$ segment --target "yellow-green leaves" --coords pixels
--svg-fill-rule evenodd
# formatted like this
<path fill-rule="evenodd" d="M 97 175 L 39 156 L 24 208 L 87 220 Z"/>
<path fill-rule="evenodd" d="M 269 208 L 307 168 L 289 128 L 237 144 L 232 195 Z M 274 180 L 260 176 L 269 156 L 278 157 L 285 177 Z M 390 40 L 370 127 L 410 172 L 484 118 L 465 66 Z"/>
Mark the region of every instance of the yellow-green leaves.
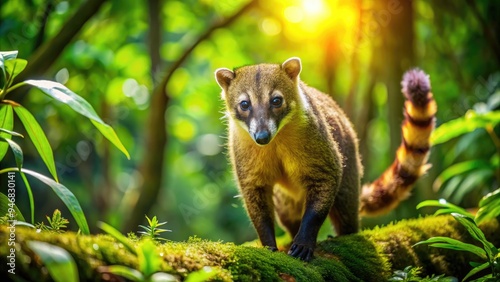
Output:
<path fill-rule="evenodd" d="M 434 145 L 440 144 L 446 142 L 451 139 L 459 136 L 473 131 L 479 128 L 485 128 L 489 125 L 493 126 L 497 125 L 500 121 L 500 111 L 493 111 L 482 114 L 479 114 L 474 111 L 468 111 L 465 116 L 452 120 L 443 124 L 436 129 L 431 136 L 431 144 Z"/>
<path fill-rule="evenodd" d="M 24 70 L 28 63 L 27 61 L 23 59 L 16 58 L 11 60 L 5 61 L 5 70 L 9 75 L 9 77 L 7 87 L 9 87 L 13 81 L 14 78 L 20 73 Z"/>
<path fill-rule="evenodd" d="M 23 83 L 36 87 L 46 94 L 54 99 L 67 105 L 80 114 L 90 119 L 92 122 L 101 133 L 130 159 L 130 155 L 129 154 L 112 128 L 99 117 L 92 106 L 84 99 L 70 90 L 62 84 L 56 82 L 45 80 L 28 80 Z"/>
<path fill-rule="evenodd" d="M 8 196 L 2 193 L 0 193 L 0 214 L 3 215 L 8 215 L 10 219 L 16 219 L 17 221 L 21 221 L 25 222 L 25 219 L 18 207 L 9 200 Z M 14 213 L 9 212 L 10 205 L 11 205 L 14 211 Z"/>
<path fill-rule="evenodd" d="M 11 106 L 6 104 L 0 104 L 0 128 L 2 128 L 9 131 L 13 129 L 13 111 Z M 8 149 L 9 145 L 5 142 L 0 142 L 0 160 L 2 160 L 6 153 Z M 0 133 L 0 137 L 5 138 L 11 138 L 11 134 L 5 131 L 1 132 Z"/>
<path fill-rule="evenodd" d="M 23 124 L 28 134 L 34 145 L 48 169 L 51 174 L 56 181 L 59 182 L 58 178 L 52 149 L 48 140 L 43 130 L 38 123 L 31 113 L 22 106 L 19 105 L 14 107 L 14 111 L 15 111 L 20 120 Z"/>

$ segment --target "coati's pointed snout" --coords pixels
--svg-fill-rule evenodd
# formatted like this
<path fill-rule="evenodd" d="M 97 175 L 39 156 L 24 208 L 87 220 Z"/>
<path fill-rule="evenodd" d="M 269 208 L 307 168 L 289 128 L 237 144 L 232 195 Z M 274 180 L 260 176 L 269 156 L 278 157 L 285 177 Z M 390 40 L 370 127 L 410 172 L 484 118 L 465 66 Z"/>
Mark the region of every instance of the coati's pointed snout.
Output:
<path fill-rule="evenodd" d="M 262 130 L 262 131 L 255 132 L 253 137 L 256 143 L 260 145 L 265 145 L 269 143 L 271 139 L 271 133 L 267 130 Z"/>

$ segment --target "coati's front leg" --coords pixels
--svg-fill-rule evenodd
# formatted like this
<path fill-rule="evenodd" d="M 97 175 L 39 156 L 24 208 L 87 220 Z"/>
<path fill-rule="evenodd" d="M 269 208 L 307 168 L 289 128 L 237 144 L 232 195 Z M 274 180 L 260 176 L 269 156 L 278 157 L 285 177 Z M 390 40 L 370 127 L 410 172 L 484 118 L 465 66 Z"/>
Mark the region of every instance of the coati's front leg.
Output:
<path fill-rule="evenodd" d="M 305 210 L 299 230 L 294 238 L 288 253 L 292 256 L 309 262 L 312 259 L 319 230 L 326 218 L 334 201 L 335 193 L 337 189 L 335 185 L 336 182 L 330 174 L 327 178 L 332 180 L 326 182 L 324 178 L 307 178 L 308 182 L 306 186 L 307 188 L 307 192 L 305 206 Z"/>
<path fill-rule="evenodd" d="M 262 245 L 273 251 L 277 251 L 277 246 L 275 238 L 274 221 L 274 207 L 272 199 L 272 186 L 248 186 L 246 187 L 241 187 L 241 189 L 248 214 L 257 232 Z"/>

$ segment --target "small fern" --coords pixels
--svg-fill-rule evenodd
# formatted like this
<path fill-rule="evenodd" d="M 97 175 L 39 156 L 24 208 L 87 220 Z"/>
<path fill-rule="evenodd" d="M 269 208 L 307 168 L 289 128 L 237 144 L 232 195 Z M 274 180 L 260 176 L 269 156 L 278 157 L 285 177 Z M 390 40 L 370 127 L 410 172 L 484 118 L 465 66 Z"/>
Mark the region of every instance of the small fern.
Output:
<path fill-rule="evenodd" d="M 422 271 L 421 267 L 407 266 L 402 270 L 398 270 L 394 271 L 393 276 L 387 280 L 392 282 L 396 281 L 407 282 L 435 282 L 433 281 L 440 282 L 454 282 L 459 281 L 454 277 L 444 277 L 444 275 L 434 276 L 436 275 L 429 276 L 422 278 L 420 277 Z"/>
<path fill-rule="evenodd" d="M 140 225 L 138 226 L 144 230 L 145 231 L 138 231 L 139 234 L 141 234 L 141 237 L 147 237 L 152 239 L 155 241 L 163 241 L 167 240 L 167 239 L 160 237 L 160 234 L 164 232 L 171 232 L 171 230 L 158 228 L 161 226 L 166 224 L 168 222 L 159 222 L 156 216 L 154 216 L 151 220 L 147 215 L 145 216 L 148 222 L 149 226 Z"/>
<path fill-rule="evenodd" d="M 57 233 L 61 233 L 65 232 L 66 226 L 69 222 L 67 219 L 62 216 L 61 212 L 57 209 L 53 212 L 52 218 L 48 216 L 46 216 L 49 225 L 45 225 L 43 221 L 35 225 L 37 229 L 44 231 L 48 231 Z"/>

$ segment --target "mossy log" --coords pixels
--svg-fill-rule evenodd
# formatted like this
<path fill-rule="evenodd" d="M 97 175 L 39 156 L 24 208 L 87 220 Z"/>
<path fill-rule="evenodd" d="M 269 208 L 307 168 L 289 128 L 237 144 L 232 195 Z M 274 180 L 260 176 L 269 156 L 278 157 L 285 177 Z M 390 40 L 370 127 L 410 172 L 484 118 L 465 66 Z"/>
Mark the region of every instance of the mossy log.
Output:
<path fill-rule="evenodd" d="M 434 236 L 446 236 L 470 243 L 475 243 L 464 228 L 450 216 L 431 216 L 423 218 L 406 220 L 383 227 L 366 230 L 354 235 L 338 237 L 319 242 L 314 259 L 309 264 L 290 257 L 283 252 L 272 252 L 260 247 L 240 246 L 231 243 L 213 242 L 197 239 L 191 239 L 186 242 L 168 242 L 157 245 L 157 249 L 163 260 L 162 271 L 176 275 L 181 281 L 190 273 L 209 265 L 218 272 L 215 280 L 224 281 L 386 281 L 393 271 L 410 265 L 422 267 L 425 274 L 444 274 L 461 278 L 470 270 L 469 261 L 478 261 L 474 255 L 457 251 L 433 248 L 426 245 L 412 246 L 416 243 Z M 50 281 L 51 279 L 41 260 L 29 249 L 27 242 L 33 240 L 46 242 L 64 248 L 73 256 L 77 265 L 81 281 L 103 281 L 113 277 L 103 274 L 99 267 L 107 265 L 123 265 L 138 269 L 138 259 L 110 235 L 97 235 L 85 236 L 70 232 L 60 234 L 47 232 L 38 233 L 32 229 L 19 226 L 15 229 L 16 247 L 15 275 L 8 274 L 10 279 L 17 281 Z M 6 262 L 9 251 L 8 241 L 10 232 L 7 226 L 0 226 L 0 266 L 1 276 L 7 275 L 9 267 Z M 500 245 L 500 224 L 496 219 L 480 225 L 487 238 L 496 246 Z"/>

